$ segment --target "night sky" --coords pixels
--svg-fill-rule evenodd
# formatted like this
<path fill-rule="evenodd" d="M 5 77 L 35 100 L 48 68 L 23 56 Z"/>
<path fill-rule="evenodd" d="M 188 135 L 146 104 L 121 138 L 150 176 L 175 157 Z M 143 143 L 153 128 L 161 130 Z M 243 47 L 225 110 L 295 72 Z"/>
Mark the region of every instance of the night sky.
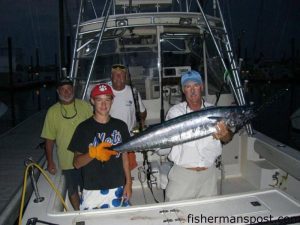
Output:
<path fill-rule="evenodd" d="M 291 38 L 295 38 L 296 49 L 300 49 L 300 1 L 296 0 L 223 0 L 222 3 L 229 33 L 232 37 L 233 46 L 237 46 L 237 38 L 240 37 L 242 46 L 242 56 L 244 56 L 245 48 L 247 48 L 248 57 L 258 56 L 261 51 L 266 58 L 275 58 L 290 57 L 291 53 Z M 59 40 L 58 31 L 59 27 L 58 14 L 58 0 L 19 0 L 15 1 L 9 0 L 0 0 L 0 13 L 1 17 L 0 24 L 1 29 L 0 36 L 0 47 L 6 47 L 8 36 L 12 37 L 13 47 L 23 48 L 24 58 L 24 63 L 30 63 L 30 56 L 34 55 L 35 48 L 39 48 L 40 56 L 40 63 L 43 65 L 50 63 L 54 63 L 54 54 L 58 52 L 58 46 Z M 68 10 L 65 14 L 65 20 L 66 34 L 70 34 L 72 29 L 72 25 L 76 23 L 77 12 L 79 7 L 79 0 L 65 0 L 65 6 Z"/>
<path fill-rule="evenodd" d="M 54 63 L 54 54 L 58 53 L 59 35 L 59 9 L 58 0 L 19 0 L 15 1 L 7 0 L 0 0 L 0 13 L 1 17 L 0 24 L 1 29 L 0 38 L 0 47 L 6 47 L 8 37 L 12 37 L 13 47 L 22 48 L 25 55 L 25 63 L 30 63 L 30 56 L 35 55 L 35 49 L 38 48 L 40 53 L 40 60 L 41 64 Z M 74 15 L 71 22 L 71 15 L 77 14 L 77 4 L 78 0 L 67 1 L 65 0 L 68 9 L 68 13 L 65 13 L 66 32 L 67 34 L 71 30 L 76 18 Z M 73 3 L 67 5 L 68 2 Z"/>

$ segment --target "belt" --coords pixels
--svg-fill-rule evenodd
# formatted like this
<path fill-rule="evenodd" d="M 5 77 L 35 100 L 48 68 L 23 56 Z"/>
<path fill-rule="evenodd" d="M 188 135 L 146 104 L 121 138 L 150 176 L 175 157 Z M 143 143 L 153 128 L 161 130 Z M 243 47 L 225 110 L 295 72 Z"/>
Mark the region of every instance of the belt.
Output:
<path fill-rule="evenodd" d="M 200 172 L 198 171 L 203 171 L 209 169 L 206 167 L 193 167 L 189 168 L 185 168 L 189 170 L 197 171 Z"/>

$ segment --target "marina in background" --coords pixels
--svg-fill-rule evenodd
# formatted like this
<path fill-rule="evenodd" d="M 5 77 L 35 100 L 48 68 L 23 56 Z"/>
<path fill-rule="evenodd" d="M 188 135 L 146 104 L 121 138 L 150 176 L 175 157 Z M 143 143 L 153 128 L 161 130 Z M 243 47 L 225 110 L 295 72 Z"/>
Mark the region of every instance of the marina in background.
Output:
<path fill-rule="evenodd" d="M 289 90 L 285 95 L 281 97 L 271 106 L 266 108 L 253 122 L 254 128 L 259 131 L 296 149 L 300 149 L 299 136 L 300 131 L 296 128 L 292 126 L 291 116 L 296 110 L 300 108 L 300 71 L 299 58 L 292 67 L 290 61 L 284 62 L 271 62 L 247 64 L 241 74 L 247 102 L 258 105 L 262 104 L 269 99 L 280 90 L 285 89 Z M 9 82 L 9 72 L 1 70 L 0 77 L 0 101 L 4 103 L 7 107 L 7 111 L 0 117 L 0 135 L 32 115 L 43 109 L 47 109 L 57 101 L 55 84 L 57 79 L 57 67 L 53 65 L 39 67 L 38 71 L 31 65 L 20 65 L 13 71 L 14 83 L 12 88 Z M 8 57 L 5 61 L 8 62 Z"/>

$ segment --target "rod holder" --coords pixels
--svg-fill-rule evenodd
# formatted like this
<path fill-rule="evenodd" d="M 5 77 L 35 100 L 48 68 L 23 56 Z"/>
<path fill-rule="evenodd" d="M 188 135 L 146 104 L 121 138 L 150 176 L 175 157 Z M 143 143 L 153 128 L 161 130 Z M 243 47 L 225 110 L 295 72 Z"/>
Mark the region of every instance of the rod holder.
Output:
<path fill-rule="evenodd" d="M 36 198 L 34 199 L 34 203 L 38 203 L 44 201 L 45 198 L 40 196 L 37 185 L 37 183 L 34 176 L 34 170 L 33 166 L 30 166 L 29 170 L 31 182 L 32 184 L 33 190 L 35 194 Z M 34 162 L 31 157 L 25 162 L 26 167 L 27 166 L 31 163 L 35 163 Z"/>

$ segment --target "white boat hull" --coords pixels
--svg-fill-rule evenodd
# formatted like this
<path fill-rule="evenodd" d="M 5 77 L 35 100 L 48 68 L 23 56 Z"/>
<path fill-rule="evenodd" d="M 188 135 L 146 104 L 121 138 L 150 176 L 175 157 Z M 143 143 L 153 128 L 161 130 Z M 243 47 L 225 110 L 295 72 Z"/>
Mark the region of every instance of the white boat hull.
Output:
<path fill-rule="evenodd" d="M 55 193 L 43 177 L 38 180 L 38 186 L 40 194 L 45 200 L 39 203 L 34 203 L 35 195 L 32 196 L 25 212 L 22 224 L 26 224 L 27 220 L 31 218 L 36 218 L 39 220 L 63 225 L 72 224 L 83 224 L 87 225 L 106 224 L 112 225 L 117 224 L 129 225 L 136 224 L 140 225 L 177 224 L 185 223 L 192 224 L 200 223 L 199 220 L 209 219 L 221 224 L 228 224 L 228 220 L 235 221 L 239 224 L 244 224 L 257 222 L 268 221 L 270 218 L 274 220 L 282 217 L 291 218 L 295 216 L 300 216 L 300 190 L 299 192 L 300 181 L 290 175 L 283 183 L 275 185 L 273 178 L 275 172 L 279 173 L 279 177 L 285 174 L 283 170 L 277 167 L 264 159 L 260 159 L 253 148 L 253 153 L 247 148 L 252 148 L 258 140 L 254 137 L 248 138 L 247 135 L 235 136 L 231 147 L 235 145 L 241 146 L 239 151 L 241 157 L 237 164 L 229 164 L 225 165 L 225 178 L 222 182 L 222 190 L 223 194 L 215 197 L 174 202 L 169 202 L 155 203 L 145 183 L 143 185 L 145 192 L 146 200 L 145 200 L 141 184 L 138 179 L 138 173 L 137 169 L 131 174 L 134 176 L 132 206 L 125 208 L 118 208 L 87 211 L 73 211 L 65 212 L 61 203 Z M 62 175 L 59 173 L 54 176 L 50 175 L 52 180 L 65 197 L 67 195 L 64 186 L 64 180 Z M 155 196 L 161 201 L 163 201 L 162 189 L 160 189 L 161 183 L 158 181 L 158 188 L 153 188 Z M 158 168 L 156 175 L 158 180 L 161 179 L 161 175 Z M 151 155 L 153 161 L 157 156 Z"/>

